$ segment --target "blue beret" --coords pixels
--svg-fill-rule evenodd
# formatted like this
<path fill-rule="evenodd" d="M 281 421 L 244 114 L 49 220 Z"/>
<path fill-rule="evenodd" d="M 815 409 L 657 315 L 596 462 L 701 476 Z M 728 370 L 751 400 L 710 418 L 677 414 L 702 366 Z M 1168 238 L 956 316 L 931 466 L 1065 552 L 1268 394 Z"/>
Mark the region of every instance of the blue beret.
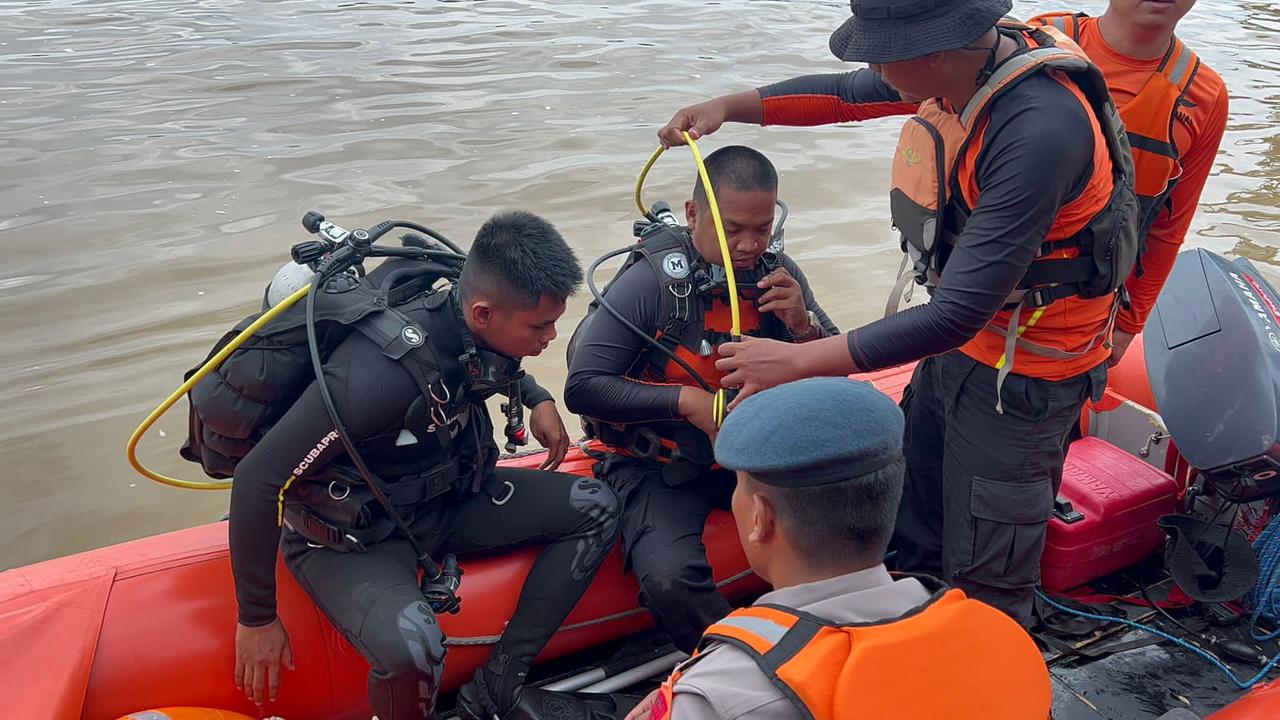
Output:
<path fill-rule="evenodd" d="M 842 378 L 814 378 L 786 384 L 756 394 L 744 400 L 726 419 L 715 443 L 716 461 L 727 469 L 744 471 L 765 484 L 787 487 L 819 486 L 873 473 L 902 458 L 904 418 L 899 406 L 869 383 Z"/>

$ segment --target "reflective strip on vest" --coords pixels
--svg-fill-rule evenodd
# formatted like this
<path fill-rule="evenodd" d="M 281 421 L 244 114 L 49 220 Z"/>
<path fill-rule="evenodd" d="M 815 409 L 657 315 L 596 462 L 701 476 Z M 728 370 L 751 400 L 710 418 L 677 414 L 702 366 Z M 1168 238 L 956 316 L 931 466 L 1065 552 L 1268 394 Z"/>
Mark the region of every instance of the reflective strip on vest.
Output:
<path fill-rule="evenodd" d="M 1179 40 L 1175 38 L 1171 51 L 1176 51 L 1176 57 L 1173 61 L 1173 70 L 1166 74 L 1172 84 L 1181 89 L 1188 78 L 1196 54 L 1188 48 Z M 1162 64 L 1159 71 L 1163 71 L 1168 62 L 1167 58 Z"/>
<path fill-rule="evenodd" d="M 727 627 L 735 627 L 758 636 L 770 645 L 776 645 L 788 631 L 788 627 L 771 620 L 752 617 L 736 617 L 732 615 L 715 624 L 718 630 Z"/>

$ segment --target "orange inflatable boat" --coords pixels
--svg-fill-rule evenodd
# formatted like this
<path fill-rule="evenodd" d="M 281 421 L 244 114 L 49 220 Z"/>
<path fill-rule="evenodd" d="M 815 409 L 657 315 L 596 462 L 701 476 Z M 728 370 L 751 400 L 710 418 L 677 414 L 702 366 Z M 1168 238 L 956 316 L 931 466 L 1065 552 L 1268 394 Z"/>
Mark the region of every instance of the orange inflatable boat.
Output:
<path fill-rule="evenodd" d="M 225 523 L 214 523 L 36 564 L 0 573 L 0 702 L 5 720 L 112 720 L 151 708 L 195 706 L 223 710 L 206 718 L 263 715 L 237 691 L 232 680 L 235 605 Z M 1162 479 L 1139 488 L 1165 487 L 1170 496 L 1184 493 L 1192 477 L 1156 411 L 1140 337 L 1112 376 L 1105 401 L 1083 415 L 1091 437 L 1072 446 L 1062 487 L 1074 490 L 1086 521 L 1091 519 L 1090 501 L 1134 496 L 1135 479 Z M 278 572 L 278 609 L 290 633 L 296 670 L 285 673 L 279 700 L 263 710 L 286 720 L 368 720 L 365 662 L 318 611 L 282 565 Z M 530 549 L 499 556 L 463 559 L 462 613 L 440 618 L 450 643 L 443 689 L 454 689 L 481 664 L 515 608 L 518 590 L 538 551 Z M 1153 703 L 1149 691 L 1160 686 L 1175 658 L 1162 648 L 1145 675 L 1099 666 L 1093 677 L 1098 694 L 1079 689 L 1082 676 L 1055 672 L 1055 719 L 1108 717 L 1157 718 L 1176 698 L 1191 705 L 1198 698 L 1177 689 Z M 540 659 L 559 657 L 634 633 L 653 624 L 647 612 L 638 605 L 636 581 L 624 573 L 616 550 Z M 1261 685 L 1245 696 L 1202 661 L 1183 674 L 1203 673 L 1204 705 L 1223 720 L 1280 719 L 1280 685 Z M 709 518 L 704 537 L 717 582 L 731 599 L 745 598 L 765 587 L 748 569 L 729 514 L 717 511 Z M 1063 545 L 1061 577 L 1095 579 L 1118 563 L 1151 554 L 1162 540 L 1139 527 L 1125 529 L 1125 543 L 1096 544 L 1087 567 L 1070 564 L 1084 555 Z M 897 399 L 910 378 L 910 366 L 867 376 L 885 393 Z M 1138 699 L 1143 711 L 1110 715 L 1103 706 L 1105 692 Z M 589 475 L 593 460 L 575 448 L 561 470 Z M 1049 545 L 1079 537 L 1067 524 L 1051 521 Z M 502 461 L 513 466 L 538 467 L 540 454 Z"/>
<path fill-rule="evenodd" d="M 220 522 L 147 538 L 0 573 L 0 707 L 6 720 L 112 720 L 146 708 L 193 706 L 223 709 L 260 717 L 232 682 L 235 605 L 225 522 Z M 279 700 L 264 711 L 289 720 L 369 719 L 366 697 L 367 664 L 311 602 L 282 564 L 278 564 L 279 611 L 290 634 L 296 669 L 284 675 Z M 475 672 L 514 611 L 518 590 L 538 551 L 530 549 L 501 556 L 463 560 L 462 613 L 440 618 L 450 644 L 443 689 L 452 690 Z M 635 579 L 623 573 L 620 555 L 616 550 L 600 571 L 595 582 L 539 659 L 557 658 L 652 626 L 650 615 L 638 605 Z M 717 580 L 728 597 L 740 598 L 765 586 L 749 572 L 729 514 L 718 511 L 708 522 L 705 539 Z M 560 470 L 589 475 L 593 461 L 575 447 Z M 542 459 L 540 454 L 503 461 L 508 465 L 536 468 Z"/>

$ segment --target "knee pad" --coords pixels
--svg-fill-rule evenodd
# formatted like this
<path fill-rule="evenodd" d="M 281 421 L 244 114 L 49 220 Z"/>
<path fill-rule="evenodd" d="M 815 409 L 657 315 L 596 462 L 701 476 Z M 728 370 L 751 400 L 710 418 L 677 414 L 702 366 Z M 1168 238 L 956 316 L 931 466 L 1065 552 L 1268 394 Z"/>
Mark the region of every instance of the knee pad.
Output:
<path fill-rule="evenodd" d="M 573 507 L 582 517 L 575 556 L 571 569 L 571 575 L 574 580 L 582 580 L 597 569 L 604 560 L 616 540 L 619 527 L 620 502 L 613 490 L 600 481 L 583 477 L 573 485 L 570 495 L 570 501 Z"/>
<path fill-rule="evenodd" d="M 405 607 L 395 618 L 398 642 L 393 643 L 395 650 L 386 654 L 369 674 L 369 698 L 377 716 L 382 720 L 401 720 L 405 718 L 434 718 L 434 706 L 441 679 L 446 648 L 444 644 L 445 637 L 426 601 L 419 601 Z"/>

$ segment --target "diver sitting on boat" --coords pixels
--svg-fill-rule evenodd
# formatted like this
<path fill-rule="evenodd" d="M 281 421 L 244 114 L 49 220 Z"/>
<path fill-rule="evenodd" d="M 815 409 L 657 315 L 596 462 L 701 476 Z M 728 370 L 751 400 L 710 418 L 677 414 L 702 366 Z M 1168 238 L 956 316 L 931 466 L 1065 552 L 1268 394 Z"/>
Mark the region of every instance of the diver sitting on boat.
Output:
<path fill-rule="evenodd" d="M 515 613 L 487 663 L 459 693 L 459 712 L 464 719 L 502 717 L 514 706 L 531 663 L 582 596 L 615 541 L 618 499 L 601 481 L 554 472 L 569 444 L 551 395 L 518 368 L 520 357 L 539 354 L 556 336 L 555 324 L 582 279 L 581 267 L 556 228 L 526 211 L 493 216 L 481 227 L 459 273 L 437 277 L 419 260 L 388 260 L 361 279 L 342 271 L 312 295 L 324 334 L 350 325 L 356 328 L 327 355 L 322 382 L 311 381 L 292 404 L 234 466 L 229 534 L 238 605 L 235 681 L 256 702 L 275 697 L 283 665 L 292 666 L 288 634 L 276 614 L 275 558 L 283 525 L 284 562 L 319 607 L 370 664 L 368 701 L 380 719 L 432 718 L 446 650 L 436 613 L 457 610 L 457 563 L 433 564 L 428 556 L 548 543 L 524 584 Z M 532 434 L 551 450 L 542 471 L 494 467 L 499 454 L 485 400 L 495 394 L 507 395 L 508 426 L 518 421 L 521 405 L 530 408 Z M 238 410 L 255 405 L 244 398 L 287 395 L 287 388 L 227 384 L 246 366 L 233 358 L 206 395 L 192 393 L 200 420 L 225 435 L 235 431 Z M 208 467 L 219 460 L 216 434 L 197 427 L 190 450 Z M 374 297 L 362 301 L 360 291 L 371 287 Z M 322 262 L 333 263 L 346 244 Z M 368 242 L 369 232 L 352 233 Z"/>
<path fill-rule="evenodd" d="M 1029 720 L 1049 717 L 1052 683 L 1037 646 L 1016 622 L 997 610 L 925 576 L 892 577 L 882 563 L 903 488 L 903 415 L 892 400 L 867 383 L 840 378 L 817 378 L 784 385 L 749 397 L 726 420 L 716 442 L 715 459 L 738 474 L 732 505 L 741 543 L 754 571 L 774 587 L 751 606 L 734 611 L 707 630 L 694 657 L 677 667 L 666 683 L 632 711 L 626 720 L 757 720 L 845 716 L 918 718 L 935 717 Z"/>
<path fill-rule="evenodd" d="M 708 155 L 704 163 L 714 196 L 709 198 L 700 178 L 684 208 L 687 227 L 681 226 L 664 203 L 636 226 L 639 242 L 605 257 L 626 253 L 627 260 L 576 330 L 568 351 L 567 408 L 583 417 L 588 436 L 598 439 L 609 449 L 598 473 L 622 498 L 621 532 L 625 560 L 641 582 L 641 600 L 680 649 L 691 653 L 705 628 L 729 612 L 730 607 L 717 590 L 702 542 L 703 527 L 714 506 L 726 506 L 733 486 L 733 475 L 713 467 L 712 440 L 716 431 L 712 402 L 722 374 L 715 370 L 716 346 L 730 339 L 732 325 L 730 292 L 742 297 L 740 323 L 743 334 L 802 343 L 839 332 L 818 305 L 798 264 L 781 252 L 781 222 L 775 232 L 778 182 L 775 167 L 761 152 L 742 146 L 727 146 Z M 709 203 L 713 198 L 721 215 L 727 245 L 721 248 Z M 724 267 L 727 255 L 737 287 L 730 287 Z"/>

